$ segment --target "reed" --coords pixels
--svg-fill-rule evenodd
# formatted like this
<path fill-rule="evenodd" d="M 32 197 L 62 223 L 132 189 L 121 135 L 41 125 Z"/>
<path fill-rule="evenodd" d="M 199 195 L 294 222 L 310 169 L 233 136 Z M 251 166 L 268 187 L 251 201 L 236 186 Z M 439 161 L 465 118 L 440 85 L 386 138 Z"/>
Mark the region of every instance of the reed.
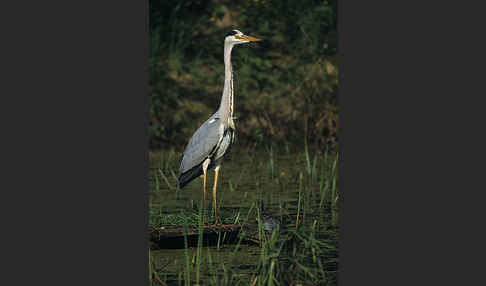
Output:
<path fill-rule="evenodd" d="M 201 199 L 199 207 L 198 224 L 198 236 L 197 249 L 196 254 L 197 252 L 196 259 L 196 281 L 198 285 L 200 281 L 200 268 L 202 257 L 203 237 L 203 227 L 204 223 L 203 206 L 203 199 L 201 194 Z"/>
<path fill-rule="evenodd" d="M 153 201 L 157 196 L 150 198 L 149 225 L 183 225 L 187 228 L 184 240 L 184 258 L 181 262 L 181 268 L 171 285 L 255 285 L 337 285 L 338 250 L 338 228 L 339 193 L 337 177 L 338 156 L 325 149 L 323 153 L 311 152 L 296 154 L 292 164 L 283 165 L 276 149 L 269 147 L 263 156 L 249 152 L 255 159 L 240 169 L 248 170 L 244 177 L 250 180 L 233 180 L 218 186 L 218 198 L 227 200 L 234 196 L 240 196 L 245 199 L 242 205 L 232 209 L 228 207 L 221 209 L 220 216 L 223 223 L 236 224 L 241 223 L 254 224 L 258 241 L 258 246 L 247 245 L 245 241 L 246 233 L 241 233 L 232 247 L 228 247 L 227 233 L 217 235 L 214 247 L 205 247 L 205 238 L 202 234 L 202 225 L 214 222 L 213 211 L 205 214 L 202 207 L 202 198 L 187 202 L 187 209 L 177 214 L 169 214 L 161 212 L 165 204 Z M 282 222 L 279 230 L 269 233 L 262 223 L 262 205 L 270 211 L 277 211 Z M 240 267 L 242 252 L 257 248 L 256 259 L 250 262 L 254 268 Z M 187 226 L 196 226 L 199 230 L 196 249 L 188 249 Z M 170 188 L 163 184 L 158 187 L 155 180 L 152 189 L 155 193 L 170 194 Z M 172 160 L 162 171 L 168 175 L 178 160 Z M 290 202 L 279 195 L 292 197 Z M 274 188 L 279 191 L 268 192 L 268 188 Z M 168 183 L 172 183 L 171 178 L 167 175 Z M 285 172 L 285 176 L 280 176 L 280 171 Z M 153 262 L 150 267 L 153 272 Z M 166 154 L 165 159 L 171 157 Z"/>
<path fill-rule="evenodd" d="M 191 285 L 190 280 L 191 269 L 190 266 L 190 261 L 188 248 L 187 231 L 187 226 L 185 223 L 184 228 L 184 249 L 185 269 L 185 284 L 186 286 L 190 286 Z"/>
<path fill-rule="evenodd" d="M 297 213 L 296 218 L 295 229 L 297 230 L 299 226 L 300 220 L 299 221 L 300 215 L 301 206 L 302 192 L 302 184 L 303 176 L 301 172 L 299 175 L 299 187 L 298 196 Z"/>

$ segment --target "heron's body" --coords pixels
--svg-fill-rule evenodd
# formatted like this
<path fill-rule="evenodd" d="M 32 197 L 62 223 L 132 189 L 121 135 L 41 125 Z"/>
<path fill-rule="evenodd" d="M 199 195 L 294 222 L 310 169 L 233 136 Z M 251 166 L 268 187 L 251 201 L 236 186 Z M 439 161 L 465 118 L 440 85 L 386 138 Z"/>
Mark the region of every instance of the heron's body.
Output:
<path fill-rule="evenodd" d="M 220 165 L 225 156 L 229 151 L 235 137 L 235 131 L 234 127 L 228 126 L 221 122 L 221 119 L 217 117 L 219 113 L 215 113 L 196 131 L 190 140 L 185 150 L 179 171 L 179 187 L 182 188 L 196 178 L 204 174 L 203 163 L 209 159 L 209 162 L 206 170 L 210 170 Z"/>
<path fill-rule="evenodd" d="M 204 201 L 206 196 L 206 175 L 207 171 L 214 168 L 215 172 L 215 182 L 213 188 L 213 198 L 215 214 L 215 221 L 218 222 L 216 203 L 216 190 L 218 174 L 221 163 L 230 149 L 235 137 L 235 125 L 233 119 L 234 96 L 233 83 L 233 75 L 231 63 L 231 51 L 235 44 L 247 43 L 251 41 L 259 41 L 259 39 L 253 38 L 243 35 L 240 31 L 234 30 L 225 39 L 224 51 L 225 77 L 223 92 L 219 108 L 210 118 L 199 127 L 190 140 L 184 152 L 181 164 L 179 170 L 178 183 L 179 189 L 183 187 L 199 176 L 203 175 L 204 179 L 203 185 Z"/>

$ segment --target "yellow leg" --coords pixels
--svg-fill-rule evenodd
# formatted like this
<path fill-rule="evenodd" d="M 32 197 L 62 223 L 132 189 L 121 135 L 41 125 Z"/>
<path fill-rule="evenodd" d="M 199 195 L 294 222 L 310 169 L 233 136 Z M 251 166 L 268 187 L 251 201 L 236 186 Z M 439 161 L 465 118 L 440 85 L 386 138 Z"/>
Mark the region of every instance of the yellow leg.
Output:
<path fill-rule="evenodd" d="M 204 202 L 203 200 L 203 205 L 204 207 L 204 203 L 206 199 L 206 179 L 207 175 L 206 170 L 204 170 L 203 177 L 203 196 Z"/>
<path fill-rule="evenodd" d="M 202 222 L 204 225 L 205 206 L 206 196 L 206 183 L 207 173 L 207 169 L 210 163 L 210 159 L 206 159 L 203 163 L 202 167 L 203 171 L 203 199 L 202 208 L 203 206 L 202 213 L 203 215 Z"/>
<path fill-rule="evenodd" d="M 215 224 L 217 224 L 219 223 L 218 219 L 217 208 L 217 200 L 216 196 L 217 184 L 219 171 L 219 167 L 218 165 L 215 169 L 215 176 L 213 190 L 213 201 L 215 216 Z"/>

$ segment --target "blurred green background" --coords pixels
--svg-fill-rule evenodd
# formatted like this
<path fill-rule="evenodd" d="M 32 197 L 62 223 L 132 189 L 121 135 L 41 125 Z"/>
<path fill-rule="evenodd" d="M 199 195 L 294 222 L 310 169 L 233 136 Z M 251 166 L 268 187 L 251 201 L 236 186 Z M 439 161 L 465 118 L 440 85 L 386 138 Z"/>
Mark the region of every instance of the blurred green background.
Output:
<path fill-rule="evenodd" d="M 224 76 L 223 47 L 225 35 L 235 28 L 248 35 L 263 39 L 259 43 L 236 46 L 232 53 L 235 91 L 235 110 L 238 146 L 256 143 L 275 144 L 302 144 L 306 141 L 311 146 L 320 148 L 328 144 L 336 147 L 338 132 L 338 119 L 337 18 L 337 1 L 293 0 L 201 1 L 149 0 L 150 44 L 149 72 L 150 76 L 149 105 L 149 132 L 151 149 L 173 149 L 182 151 L 195 130 L 218 108 L 222 93 Z"/>

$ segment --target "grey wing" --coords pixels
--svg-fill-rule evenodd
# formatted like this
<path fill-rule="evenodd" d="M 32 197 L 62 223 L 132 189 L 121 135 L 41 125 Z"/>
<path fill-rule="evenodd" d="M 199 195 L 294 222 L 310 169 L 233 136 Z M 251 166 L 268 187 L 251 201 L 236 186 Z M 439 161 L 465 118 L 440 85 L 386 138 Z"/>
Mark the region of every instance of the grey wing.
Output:
<path fill-rule="evenodd" d="M 202 163 L 205 159 L 209 157 L 219 143 L 223 135 L 224 129 L 220 120 L 214 115 L 199 127 L 190 140 L 184 152 L 181 164 L 179 170 L 179 175 Z"/>

